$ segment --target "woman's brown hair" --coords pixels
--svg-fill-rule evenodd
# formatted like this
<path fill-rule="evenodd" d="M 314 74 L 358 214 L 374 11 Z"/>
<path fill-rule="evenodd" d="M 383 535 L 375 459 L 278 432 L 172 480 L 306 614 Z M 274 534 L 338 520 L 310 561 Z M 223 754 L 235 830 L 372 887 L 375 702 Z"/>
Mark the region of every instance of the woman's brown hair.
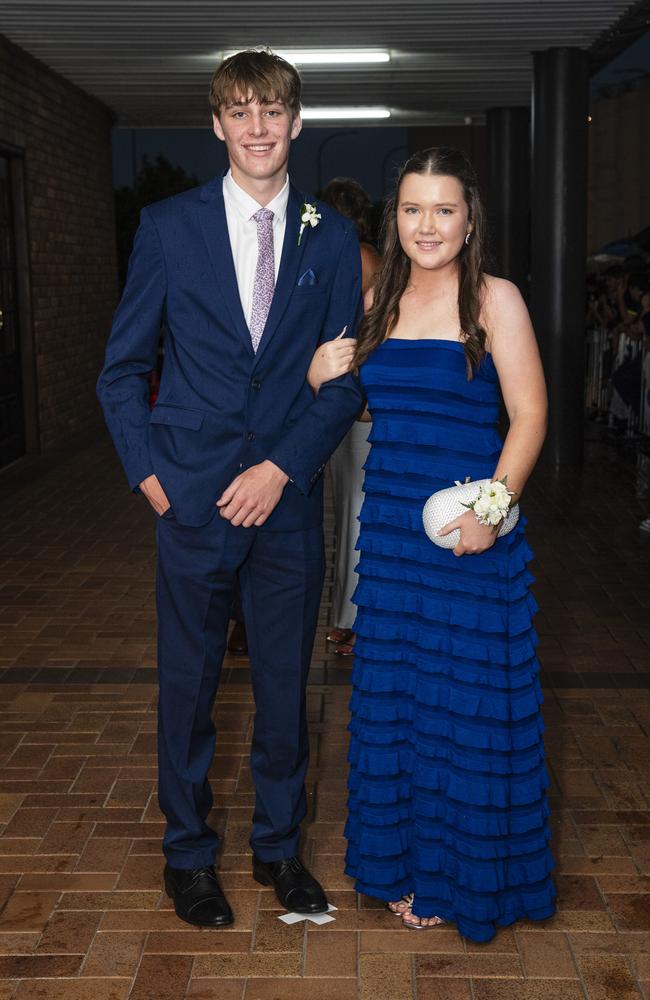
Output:
<path fill-rule="evenodd" d="M 471 236 L 468 244 L 464 243 L 458 256 L 458 307 L 463 346 L 470 380 L 485 355 L 486 330 L 480 324 L 481 295 L 484 282 L 483 271 L 484 263 L 485 215 L 474 170 L 466 155 L 455 147 L 441 146 L 426 149 L 415 154 L 408 160 L 400 173 L 394 195 L 387 203 L 382 222 L 382 265 L 375 280 L 373 304 L 364 317 L 357 334 L 357 347 L 353 364 L 358 368 L 389 335 L 399 320 L 399 304 L 409 282 L 411 262 L 401 246 L 397 226 L 400 188 L 404 178 L 409 174 L 453 176 L 460 182 L 469 212 L 468 222 L 471 227 Z"/>

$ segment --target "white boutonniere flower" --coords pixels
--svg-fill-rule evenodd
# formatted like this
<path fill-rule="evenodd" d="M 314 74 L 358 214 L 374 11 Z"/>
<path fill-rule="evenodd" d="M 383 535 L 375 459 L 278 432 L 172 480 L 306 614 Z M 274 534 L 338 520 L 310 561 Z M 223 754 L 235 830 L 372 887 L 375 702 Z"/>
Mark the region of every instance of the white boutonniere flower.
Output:
<path fill-rule="evenodd" d="M 300 246 L 301 241 L 304 231 L 307 226 L 313 228 L 317 226 L 321 220 L 321 214 L 317 212 L 316 205 L 308 203 L 303 203 L 300 210 L 300 220 L 301 222 L 298 239 L 298 246 Z"/>
<path fill-rule="evenodd" d="M 479 523 L 486 525 L 496 526 L 507 517 L 514 493 L 507 489 L 507 476 L 502 480 L 497 480 L 481 486 L 478 497 L 472 503 L 463 503 L 463 506 L 473 510 Z"/>

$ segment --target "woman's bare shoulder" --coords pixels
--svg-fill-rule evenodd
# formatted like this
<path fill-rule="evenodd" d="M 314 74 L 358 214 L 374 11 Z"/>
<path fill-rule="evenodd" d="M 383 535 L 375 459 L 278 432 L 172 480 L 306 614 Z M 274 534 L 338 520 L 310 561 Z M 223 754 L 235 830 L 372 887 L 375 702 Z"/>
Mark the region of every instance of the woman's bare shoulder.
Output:
<path fill-rule="evenodd" d="M 492 333 L 501 326 L 503 326 L 504 320 L 510 323 L 528 318 L 528 311 L 522 295 L 517 285 L 506 279 L 484 273 L 481 300 L 481 317 L 482 323 L 487 330 Z"/>
<path fill-rule="evenodd" d="M 482 298 L 484 306 L 488 308 L 505 308 L 524 303 L 523 297 L 517 285 L 513 282 L 507 279 L 484 273 L 483 278 L 483 289 Z"/>
<path fill-rule="evenodd" d="M 487 349 L 496 357 L 503 359 L 507 356 L 511 358 L 516 358 L 521 350 L 537 352 L 535 336 L 527 307 L 519 288 L 509 280 L 490 275 L 485 275 L 481 306 L 481 323 L 487 334 Z"/>

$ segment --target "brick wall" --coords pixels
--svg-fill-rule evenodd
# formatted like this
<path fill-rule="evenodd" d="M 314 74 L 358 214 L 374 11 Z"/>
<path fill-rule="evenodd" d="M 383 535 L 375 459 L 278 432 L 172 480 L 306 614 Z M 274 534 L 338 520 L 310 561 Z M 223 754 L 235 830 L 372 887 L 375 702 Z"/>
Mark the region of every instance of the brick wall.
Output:
<path fill-rule="evenodd" d="M 617 238 L 633 235 L 650 222 L 650 84 L 646 84 L 635 90 L 594 101 L 591 112 L 589 155 L 588 248 L 591 253 Z"/>
<path fill-rule="evenodd" d="M 0 36 L 0 141 L 24 151 L 27 212 L 31 270 L 31 292 L 36 361 L 41 450 L 59 449 L 103 424 L 93 391 L 117 294 L 117 282 L 111 165 L 111 112 L 106 107 Z"/>

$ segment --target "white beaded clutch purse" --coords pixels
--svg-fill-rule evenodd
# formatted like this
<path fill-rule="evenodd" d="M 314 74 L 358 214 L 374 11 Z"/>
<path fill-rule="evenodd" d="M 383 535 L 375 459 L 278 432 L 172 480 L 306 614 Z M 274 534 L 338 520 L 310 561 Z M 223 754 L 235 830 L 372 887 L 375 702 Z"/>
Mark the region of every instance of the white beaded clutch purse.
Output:
<path fill-rule="evenodd" d="M 492 483 L 488 478 L 464 483 L 457 482 L 454 486 L 436 492 L 425 503 L 422 514 L 424 530 L 431 541 L 440 547 L 453 550 L 460 538 L 460 529 L 455 529 L 445 536 L 438 536 L 436 532 L 455 519 L 467 512 L 468 508 L 477 498 L 483 487 L 487 487 Z M 510 507 L 500 523 L 498 538 L 506 535 L 514 529 L 519 519 L 519 505 L 515 504 Z"/>

